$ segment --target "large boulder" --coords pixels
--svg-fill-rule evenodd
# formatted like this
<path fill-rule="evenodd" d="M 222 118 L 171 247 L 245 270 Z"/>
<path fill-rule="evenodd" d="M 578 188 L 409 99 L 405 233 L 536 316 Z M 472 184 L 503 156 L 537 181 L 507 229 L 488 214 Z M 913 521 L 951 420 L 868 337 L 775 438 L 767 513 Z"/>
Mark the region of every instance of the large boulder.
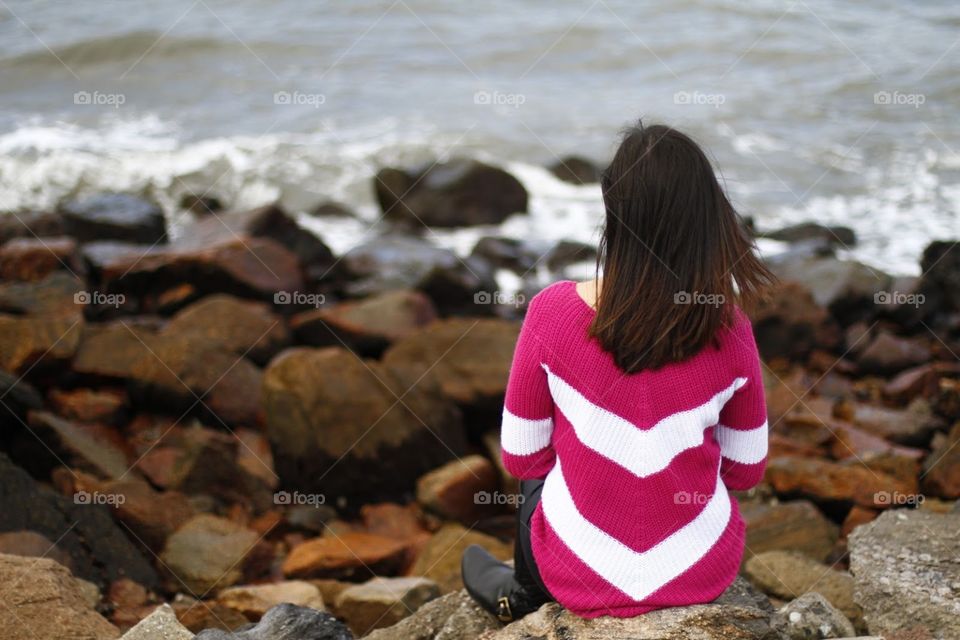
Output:
<path fill-rule="evenodd" d="M 232 632 L 215 629 L 205 630 L 196 635 L 196 640 L 353 640 L 353 636 L 345 625 L 338 621 L 330 614 L 306 607 L 300 607 L 293 604 L 285 603 L 276 606 L 269 610 L 256 625 Z"/>
<path fill-rule="evenodd" d="M 865 622 L 870 633 L 883 636 L 891 640 L 907 640 L 911 638 L 928 638 L 943 639 L 960 637 L 960 546 L 960 513 L 938 514 L 922 510 L 896 510 L 886 512 L 872 522 L 857 528 L 849 537 L 850 569 L 855 581 L 855 599 L 863 609 Z"/>
<path fill-rule="evenodd" d="M 331 347 L 322 349 L 296 348 L 287 350 L 272 361 L 263 378 L 263 393 L 268 435 L 281 485 L 292 490 L 322 494 L 327 503 L 356 508 L 360 503 L 373 499 L 400 498 L 412 490 L 416 477 L 463 452 L 464 436 L 456 409 L 426 384 L 414 387 L 381 363 L 363 360 L 343 348 Z"/>
<path fill-rule="evenodd" d="M 24 471 L 12 463 L 4 454 L 0 453 L 0 522 L 0 531 L 15 531 L 32 530 L 55 542 L 59 548 L 70 556 L 75 574 L 102 587 L 124 576 L 152 589 L 159 584 L 156 573 L 139 548 L 114 521 L 106 507 L 99 504 L 81 504 L 54 493 L 51 489 L 39 485 Z"/>
<path fill-rule="evenodd" d="M 142 198 L 127 194 L 100 194 L 91 197 L 70 201 L 62 204 L 59 209 L 67 233 L 83 242 L 101 240 L 116 240 L 147 244 L 166 242 L 166 225 L 162 210 L 156 205 Z"/>
<path fill-rule="evenodd" d="M 526 213 L 528 196 L 525 188 L 516 178 L 501 169 L 470 159 L 455 159 L 444 163 L 434 163 L 423 169 L 408 171 L 391 168 L 382 169 L 375 178 L 375 190 L 377 198 L 386 218 L 403 222 L 418 228 L 422 225 L 429 227 L 455 227 L 501 223 L 513 213 Z"/>
<path fill-rule="evenodd" d="M 65 638 L 82 638 L 92 640 L 105 640 L 117 638 L 120 631 L 93 609 L 100 599 L 96 587 L 72 576 L 68 569 L 48 558 L 33 558 L 0 554 L 0 600 L 3 610 L 0 638 L 11 639 L 61 640 Z"/>

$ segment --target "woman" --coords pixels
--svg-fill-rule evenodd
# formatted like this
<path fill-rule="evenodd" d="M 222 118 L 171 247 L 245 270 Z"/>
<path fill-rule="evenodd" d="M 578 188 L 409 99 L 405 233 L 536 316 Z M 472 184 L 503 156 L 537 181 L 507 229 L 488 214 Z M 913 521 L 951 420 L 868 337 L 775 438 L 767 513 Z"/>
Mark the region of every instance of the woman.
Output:
<path fill-rule="evenodd" d="M 736 577 L 744 547 L 744 523 L 728 491 L 752 488 L 763 476 L 767 450 L 766 410 L 760 364 L 750 323 L 739 307 L 752 303 L 773 280 L 723 191 L 705 154 L 688 136 L 666 126 L 636 126 L 626 134 L 601 183 L 606 216 L 594 282 L 555 282 L 532 299 L 519 337 L 507 387 L 502 427 L 503 463 L 522 483 L 514 568 L 499 562 L 478 546 L 469 547 L 461 559 L 466 588 L 479 603 L 505 621 L 519 618 L 552 599 L 584 618 L 606 615 L 629 617 L 659 608 L 709 602 L 723 592 Z"/>

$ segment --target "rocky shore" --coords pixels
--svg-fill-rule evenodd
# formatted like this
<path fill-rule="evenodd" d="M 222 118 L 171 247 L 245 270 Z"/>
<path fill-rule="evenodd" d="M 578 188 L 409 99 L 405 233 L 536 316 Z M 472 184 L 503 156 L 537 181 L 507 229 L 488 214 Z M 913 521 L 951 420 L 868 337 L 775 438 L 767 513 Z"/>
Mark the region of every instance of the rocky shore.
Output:
<path fill-rule="evenodd" d="M 478 609 L 460 588 L 459 553 L 475 542 L 507 560 L 511 555 L 516 483 L 499 465 L 498 425 L 509 365 L 525 303 L 540 286 L 594 255 L 589 246 L 567 241 L 544 252 L 533 242 L 485 236 L 466 258 L 434 245 L 422 228 L 494 224 L 527 208 L 525 188 L 510 174 L 474 161 L 456 160 L 426 168 L 384 168 L 372 182 L 390 228 L 340 256 L 276 205 L 250 211 L 218 212 L 200 196 L 186 203 L 174 239 L 165 214 L 141 196 L 106 194 L 64 202 L 56 211 L 4 214 L 0 229 L 0 638 L 394 639 L 543 638 L 802 639 L 876 636 L 892 640 L 960 638 L 960 255 L 953 242 L 934 242 L 923 254 L 920 277 L 900 278 L 836 255 L 857 240 L 847 229 L 802 225 L 762 235 L 789 243 L 789 251 L 769 260 L 782 283 L 752 316 L 766 374 L 771 456 L 764 484 L 738 498 L 749 529 L 741 578 L 715 603 L 660 611 L 631 620 L 580 620 L 553 604 L 506 627 Z M 597 179 L 595 169 L 577 158 L 553 169 L 575 183 Z M 500 291 L 497 273 L 513 272 L 520 291 Z M 332 204 L 322 214 L 350 215 Z"/>

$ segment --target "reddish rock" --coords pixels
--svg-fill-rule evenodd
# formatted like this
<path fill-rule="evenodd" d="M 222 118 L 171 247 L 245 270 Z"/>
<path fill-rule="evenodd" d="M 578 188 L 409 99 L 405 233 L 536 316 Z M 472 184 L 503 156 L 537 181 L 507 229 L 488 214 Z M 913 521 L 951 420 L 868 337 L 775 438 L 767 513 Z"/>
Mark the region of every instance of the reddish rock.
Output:
<path fill-rule="evenodd" d="M 933 433 L 943 425 L 942 420 L 935 416 L 925 400 L 918 398 L 905 409 L 901 410 L 850 402 L 837 407 L 838 417 L 852 422 L 866 431 L 895 443 L 913 446 L 925 446 Z"/>
<path fill-rule="evenodd" d="M 399 540 L 408 540 L 416 538 L 426 532 L 421 520 L 421 514 L 415 505 L 401 505 L 393 503 L 376 503 L 362 506 L 360 512 L 365 530 L 370 533 Z"/>
<path fill-rule="evenodd" d="M 841 421 L 834 421 L 832 425 L 834 439 L 830 446 L 831 455 L 836 459 L 841 460 L 853 457 L 861 457 L 879 454 L 886 454 L 890 453 L 916 461 L 922 459 L 926 453 L 921 449 L 896 445 L 889 442 L 881 437 L 857 427 L 852 424 Z"/>
<path fill-rule="evenodd" d="M 896 336 L 886 331 L 880 331 L 858 357 L 857 363 L 862 372 L 886 375 L 899 372 L 914 366 L 928 362 L 932 356 L 929 346 L 924 342 L 914 339 L 907 339 Z"/>
<path fill-rule="evenodd" d="M 871 509 L 855 505 L 850 510 L 844 520 L 841 529 L 841 536 L 845 538 L 857 527 L 873 520 L 879 515 L 880 511 L 875 509 Z"/>
<path fill-rule="evenodd" d="M 48 397 L 54 411 L 65 418 L 82 422 L 114 425 L 119 423 L 124 416 L 127 402 L 125 392 L 120 389 L 107 389 L 99 390 L 82 388 L 71 390 L 52 389 Z"/>
<path fill-rule="evenodd" d="M 495 468 L 484 456 L 471 455 L 451 462 L 422 476 L 417 482 L 417 500 L 426 508 L 448 519 L 459 520 L 471 525 L 478 520 L 495 512 L 500 505 L 495 503 L 493 497 L 500 486 Z"/>
<path fill-rule="evenodd" d="M 403 557 L 404 545 L 402 541 L 366 533 L 350 532 L 342 535 L 316 538 L 307 541 L 293 548 L 283 564 L 284 575 L 293 578 L 347 576 L 357 574 L 364 576 L 372 572 L 381 573 L 397 566 Z"/>
<path fill-rule="evenodd" d="M 758 553 L 775 550 L 797 550 L 817 560 L 825 560 L 833 549 L 838 537 L 838 527 L 830 521 L 808 500 L 798 500 L 772 504 L 755 500 L 741 501 L 741 513 L 747 525 L 747 532 L 744 561 Z"/>
<path fill-rule="evenodd" d="M 29 530 L 0 532 L 0 554 L 6 554 L 39 558 L 47 557 L 72 570 L 73 562 L 70 556 L 42 534 Z"/>
<path fill-rule="evenodd" d="M 890 400 L 904 402 L 911 400 L 918 395 L 927 397 L 933 395 L 937 387 L 938 375 L 936 368 L 933 364 L 924 364 L 900 372 L 883 387 L 883 395 Z"/>
<path fill-rule="evenodd" d="M 921 479 L 924 492 L 939 497 L 949 499 L 960 499 L 960 421 L 953 426 L 946 438 L 942 439 L 941 444 L 933 449 L 924 464 L 924 469 Z"/>
<path fill-rule="evenodd" d="M 837 344 L 839 337 L 835 328 L 831 325 L 827 311 L 815 301 L 808 288 L 798 283 L 786 281 L 780 284 L 772 293 L 752 314 L 755 336 L 759 351 L 765 359 L 783 358 L 800 359 L 806 357 L 814 347 L 829 348 Z"/>
<path fill-rule="evenodd" d="M 810 444 L 806 442 L 794 439 L 789 436 L 777 433 L 772 433 L 769 435 L 768 452 L 769 459 L 786 456 L 821 457 L 825 454 L 825 450 L 821 447 Z"/>
<path fill-rule="evenodd" d="M 939 381 L 934 402 L 934 406 L 938 414 L 950 420 L 960 419 L 960 380 L 953 378 L 944 378 Z"/>
<path fill-rule="evenodd" d="M 92 428 L 65 420 L 45 411 L 31 411 L 28 415 L 28 422 L 34 435 L 41 440 L 57 459 L 68 463 L 73 467 L 87 471 L 103 478 L 115 479 L 125 475 L 130 470 L 127 454 L 108 439 L 109 435 Z"/>
<path fill-rule="evenodd" d="M 54 271 L 62 269 L 77 272 L 82 271 L 76 256 L 77 245 L 74 239 L 66 237 L 40 238 L 13 238 L 0 247 L 0 279 L 7 280 L 34 281 L 41 280 Z"/>
<path fill-rule="evenodd" d="M 180 623 L 190 631 L 196 633 L 209 629 L 219 629 L 225 631 L 233 631 L 245 626 L 250 622 L 243 614 L 215 601 L 204 601 L 180 594 L 172 604 L 173 608 Z"/>
<path fill-rule="evenodd" d="M 887 508 L 917 493 L 916 482 L 908 482 L 886 473 L 865 467 L 860 461 L 834 462 L 809 458 L 785 457 L 769 461 L 765 477 L 779 495 L 800 495 L 828 502 L 846 502 L 874 508 Z"/>

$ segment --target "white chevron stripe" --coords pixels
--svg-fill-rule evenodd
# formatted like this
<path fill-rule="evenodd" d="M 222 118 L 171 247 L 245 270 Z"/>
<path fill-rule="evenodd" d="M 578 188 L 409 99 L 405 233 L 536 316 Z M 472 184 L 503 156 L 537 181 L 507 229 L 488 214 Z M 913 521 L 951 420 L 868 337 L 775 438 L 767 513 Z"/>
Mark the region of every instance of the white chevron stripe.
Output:
<path fill-rule="evenodd" d="M 513 414 L 504 407 L 501 432 L 501 447 L 503 451 L 513 455 L 521 456 L 535 453 L 547 447 L 550 443 L 553 430 L 553 422 L 552 418 L 533 420 L 523 418 Z"/>
<path fill-rule="evenodd" d="M 639 477 L 645 477 L 665 469 L 677 455 L 688 449 L 703 444 L 703 430 L 718 423 L 720 411 L 736 390 L 746 383 L 746 378 L 738 377 L 726 388 L 702 405 L 670 415 L 648 429 L 641 429 L 632 423 L 592 403 L 578 391 L 543 364 L 548 376 L 548 383 L 555 405 L 571 423 L 578 438 L 584 445 L 628 470 Z"/>
<path fill-rule="evenodd" d="M 716 427 L 714 434 L 721 448 L 722 456 L 735 462 L 747 464 L 754 464 L 762 461 L 766 458 L 768 450 L 768 436 L 766 420 L 760 427 L 746 430 L 740 430 L 720 425 Z"/>
<path fill-rule="evenodd" d="M 578 510 L 570 494 L 559 461 L 546 478 L 541 499 L 543 513 L 552 528 L 568 548 L 601 577 L 634 600 L 642 600 L 690 568 L 712 548 L 726 529 L 731 511 L 729 495 L 718 474 L 714 493 L 702 511 L 691 521 L 654 546 L 643 552 L 634 551 L 587 520 Z"/>

